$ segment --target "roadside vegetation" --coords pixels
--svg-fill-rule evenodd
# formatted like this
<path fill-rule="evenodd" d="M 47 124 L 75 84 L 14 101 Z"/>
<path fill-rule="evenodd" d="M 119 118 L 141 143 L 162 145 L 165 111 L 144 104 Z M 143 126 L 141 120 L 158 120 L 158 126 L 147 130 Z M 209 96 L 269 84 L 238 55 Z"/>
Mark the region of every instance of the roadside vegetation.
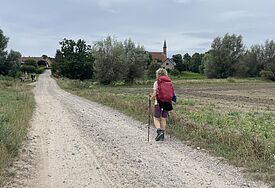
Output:
<path fill-rule="evenodd" d="M 4 35 L 2 30 L 0 28 L 0 187 L 2 187 L 5 179 L 9 174 L 4 171 L 12 161 L 12 159 L 16 156 L 21 145 L 26 136 L 28 129 L 28 125 L 31 118 L 34 106 L 34 99 L 33 95 L 31 91 L 31 86 L 26 85 L 32 81 L 31 80 L 28 75 L 28 73 L 42 73 L 44 70 L 44 68 L 37 66 L 36 63 L 31 60 L 24 66 L 21 65 L 21 53 L 13 50 L 9 52 L 6 50 L 8 43 L 9 38 Z M 19 80 L 20 78 L 24 83 Z"/>
<path fill-rule="evenodd" d="M 7 174 L 4 174 L 4 168 L 8 166 L 15 155 L 16 156 L 18 154 L 18 150 L 26 136 L 28 129 L 29 122 L 31 118 L 34 106 L 34 100 L 33 95 L 31 91 L 31 86 L 27 86 L 26 84 L 23 84 L 17 80 L 12 79 L 14 78 L 0 76 L 0 188 L 3 184 L 3 180 Z"/>
<path fill-rule="evenodd" d="M 174 111 L 171 115 L 169 121 L 169 126 L 167 131 L 173 136 L 186 141 L 192 146 L 206 149 L 211 153 L 223 157 L 232 164 L 244 167 L 254 178 L 275 184 L 275 146 L 274 113 L 268 111 L 264 112 L 250 111 L 249 112 L 232 110 L 228 109 L 225 111 L 216 105 L 214 101 L 208 103 L 202 104 L 191 96 L 187 96 L 178 92 L 178 100 L 174 107 Z M 61 79 L 57 83 L 64 89 L 75 94 L 93 101 L 101 103 L 117 109 L 130 116 L 145 123 L 148 123 L 148 96 L 151 91 L 153 80 L 141 81 L 136 82 L 136 84 L 128 85 L 115 84 L 106 86 L 100 85 L 96 82 Z M 260 84 L 265 83 L 261 80 L 241 79 L 230 80 L 226 79 L 209 80 L 211 79 L 188 79 L 180 78 L 173 83 L 179 92 L 181 88 L 190 88 L 188 89 L 197 88 L 203 86 L 208 87 L 229 85 L 230 86 L 237 86 L 241 87 L 248 84 Z M 186 73 L 182 75 L 190 75 Z"/>
<path fill-rule="evenodd" d="M 275 81 L 275 42 L 267 39 L 264 44 L 256 44 L 247 49 L 244 45 L 242 35 L 228 34 L 221 37 L 215 37 L 210 48 L 206 53 L 183 54 L 174 54 L 171 59 L 175 62 L 174 69 L 168 71 L 175 85 L 179 100 L 175 106 L 174 111 L 171 115 L 170 126 L 168 132 L 175 137 L 192 142 L 193 146 L 199 146 L 227 159 L 232 163 L 240 166 L 244 166 L 258 179 L 275 183 L 275 154 L 274 111 L 265 110 L 237 110 L 228 106 L 219 107 L 214 100 L 206 102 L 196 99 L 203 91 L 190 93 L 194 89 L 205 87 L 212 87 L 206 95 L 220 97 L 211 91 L 217 87 L 230 86 L 238 87 L 255 86 L 267 82 L 263 80 Z M 137 119 L 145 122 L 148 116 L 148 98 L 155 76 L 155 71 L 163 65 L 160 59 L 152 59 L 152 55 L 142 46 L 136 45 L 130 38 L 122 42 L 108 36 L 105 40 L 97 41 L 91 46 L 81 39 L 76 41 L 66 38 L 59 42 L 60 46 L 55 55 L 55 62 L 52 66 L 52 74 L 58 78 L 65 78 L 58 81 L 61 87 L 75 94 L 115 108 Z M 8 39 L 0 29 L 0 75 L 18 77 L 24 72 L 40 71 L 34 61 L 27 61 L 24 66 L 20 65 L 21 53 L 13 51 L 6 52 Z M 242 96 L 238 102 L 242 105 L 250 96 Z M 187 87 L 190 94 L 182 91 Z M 234 98 L 227 104 L 236 103 Z M 223 96 L 232 95 L 228 93 Z"/>
<path fill-rule="evenodd" d="M 20 52 L 12 50 L 8 52 L 7 48 L 9 39 L 0 28 L 0 187 L 2 187 L 6 178 L 11 174 L 5 172 L 5 169 L 8 169 L 9 165 L 17 154 L 22 142 L 26 137 L 29 122 L 33 113 L 34 105 L 34 98 L 31 90 L 32 86 L 26 85 L 38 79 L 32 76 L 43 73 L 46 68 L 46 64 L 37 62 L 33 59 L 29 59 L 22 63 L 22 56 Z M 47 57 L 44 54 L 43 59 Z"/>

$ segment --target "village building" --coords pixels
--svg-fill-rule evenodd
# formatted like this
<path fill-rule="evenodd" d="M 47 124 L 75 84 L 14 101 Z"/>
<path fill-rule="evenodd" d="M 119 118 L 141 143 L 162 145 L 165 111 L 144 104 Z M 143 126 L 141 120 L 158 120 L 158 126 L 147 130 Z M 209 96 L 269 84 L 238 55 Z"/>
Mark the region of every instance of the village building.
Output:
<path fill-rule="evenodd" d="M 46 57 L 48 56 L 44 55 L 40 57 L 21 57 L 21 62 L 22 66 L 24 64 L 26 60 L 32 59 L 35 60 L 38 66 L 44 66 L 48 67 L 53 63 L 54 59 L 55 58 Z"/>
<path fill-rule="evenodd" d="M 175 63 L 172 58 L 168 58 L 167 55 L 167 47 L 166 40 L 164 40 L 163 49 L 163 51 L 161 52 L 149 52 L 153 60 L 154 60 L 161 63 L 161 67 L 167 69 L 168 71 L 168 69 L 172 70 L 174 69 L 176 64 Z"/>

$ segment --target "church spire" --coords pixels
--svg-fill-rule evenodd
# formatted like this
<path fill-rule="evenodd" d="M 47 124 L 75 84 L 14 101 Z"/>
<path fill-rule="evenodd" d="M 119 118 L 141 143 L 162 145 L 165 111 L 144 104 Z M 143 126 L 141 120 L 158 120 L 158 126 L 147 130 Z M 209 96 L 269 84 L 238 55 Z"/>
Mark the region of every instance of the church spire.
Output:
<path fill-rule="evenodd" d="M 167 56 L 167 47 L 166 40 L 164 40 L 163 50 L 163 54 L 164 54 L 166 58 Z"/>

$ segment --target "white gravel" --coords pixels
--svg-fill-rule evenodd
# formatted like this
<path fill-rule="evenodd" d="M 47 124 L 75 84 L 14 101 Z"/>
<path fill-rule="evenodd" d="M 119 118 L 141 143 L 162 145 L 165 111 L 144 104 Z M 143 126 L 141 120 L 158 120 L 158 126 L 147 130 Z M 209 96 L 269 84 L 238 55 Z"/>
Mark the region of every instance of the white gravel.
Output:
<path fill-rule="evenodd" d="M 163 142 L 154 142 L 155 131 L 151 128 L 150 143 L 147 142 L 147 126 L 124 115 L 115 110 L 73 95 L 61 90 L 50 76 L 50 72 L 46 70 L 45 74 L 41 75 L 34 90 L 36 103 L 37 104 L 31 125 L 32 125 L 28 138 L 18 160 L 14 164 L 12 168 L 16 173 L 15 178 L 5 187 L 50 187 L 54 188 L 71 187 L 138 187 L 184 187 L 188 188 L 201 187 L 231 187 L 269 187 L 265 184 L 245 179 L 239 169 L 225 163 L 222 159 L 211 156 L 205 151 L 194 149 L 173 138 L 168 138 Z"/>

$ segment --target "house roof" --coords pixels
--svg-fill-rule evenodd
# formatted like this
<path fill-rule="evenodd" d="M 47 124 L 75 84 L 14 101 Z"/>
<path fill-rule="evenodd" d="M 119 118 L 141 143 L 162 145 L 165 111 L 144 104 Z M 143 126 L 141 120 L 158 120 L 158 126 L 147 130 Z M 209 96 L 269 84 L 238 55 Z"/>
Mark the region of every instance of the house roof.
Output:
<path fill-rule="evenodd" d="M 168 58 L 161 52 L 149 52 L 151 55 L 154 61 L 155 60 L 159 60 L 163 62 Z"/>
<path fill-rule="evenodd" d="M 166 60 L 162 63 L 167 63 L 167 61 L 174 66 L 177 64 L 172 60 L 174 59 L 170 58 L 166 58 Z"/>
<path fill-rule="evenodd" d="M 176 64 L 172 58 L 167 58 L 171 63 L 174 67 Z"/>
<path fill-rule="evenodd" d="M 21 60 L 24 61 L 25 61 L 29 59 L 34 59 L 35 61 L 39 61 L 44 59 L 41 57 L 21 57 Z"/>
<path fill-rule="evenodd" d="M 21 61 L 24 62 L 29 59 L 33 59 L 37 62 L 43 60 L 41 61 L 45 61 L 49 63 L 47 64 L 52 64 L 52 62 L 53 58 L 48 57 L 45 59 L 42 58 L 44 57 L 32 57 L 28 56 L 30 57 L 21 57 Z"/>

